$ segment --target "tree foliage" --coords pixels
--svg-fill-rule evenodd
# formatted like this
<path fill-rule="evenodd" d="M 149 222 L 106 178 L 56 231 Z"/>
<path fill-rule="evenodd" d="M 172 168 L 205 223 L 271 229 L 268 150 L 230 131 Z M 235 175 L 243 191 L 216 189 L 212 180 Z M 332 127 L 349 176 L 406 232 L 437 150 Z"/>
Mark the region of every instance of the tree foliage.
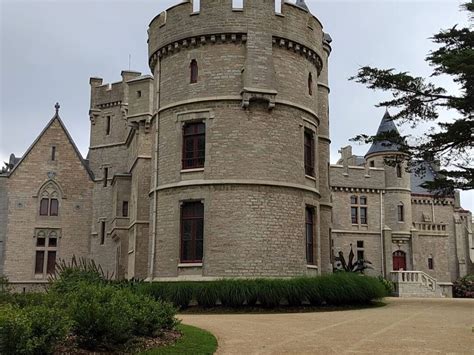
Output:
<path fill-rule="evenodd" d="M 431 82 L 426 78 L 414 76 L 407 72 L 398 72 L 394 69 L 381 69 L 368 66 L 361 67 L 356 75 L 349 79 L 365 85 L 369 89 L 391 92 L 392 99 L 381 102 L 377 105 L 398 109 L 398 113 L 391 118 L 415 127 L 421 122 L 432 122 L 436 127 L 415 140 L 389 132 L 378 135 L 370 136 L 363 134 L 357 136 L 353 140 L 365 143 L 385 141 L 399 145 L 401 152 L 407 153 L 406 158 L 410 162 L 409 166 L 415 166 L 416 162 L 430 160 L 440 161 L 444 167 L 434 181 L 425 183 L 426 188 L 450 195 L 454 189 L 470 190 L 474 188 L 474 169 L 473 165 L 474 141 L 474 34 L 472 26 L 461 28 L 456 25 L 449 29 L 442 30 L 430 39 L 440 47 L 427 55 L 426 60 L 433 68 L 432 77 L 448 74 L 459 87 L 459 93 L 450 93 L 446 89 Z M 461 7 L 468 12 L 470 24 L 474 18 L 474 0 L 472 0 Z M 444 109 L 451 115 L 450 120 L 440 120 L 440 113 Z M 424 172 L 414 171 L 419 174 Z"/>

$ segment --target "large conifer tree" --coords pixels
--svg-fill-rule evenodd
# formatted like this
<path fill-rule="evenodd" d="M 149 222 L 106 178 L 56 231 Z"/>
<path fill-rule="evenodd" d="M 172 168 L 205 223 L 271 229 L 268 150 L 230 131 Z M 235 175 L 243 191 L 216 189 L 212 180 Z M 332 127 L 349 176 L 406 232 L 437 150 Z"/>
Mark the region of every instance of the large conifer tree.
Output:
<path fill-rule="evenodd" d="M 442 30 L 431 38 L 433 42 L 439 45 L 438 49 L 430 52 L 425 60 L 434 68 L 432 76 L 438 76 L 444 74 L 450 75 L 460 88 L 459 93 L 451 93 L 442 87 L 436 85 L 425 78 L 413 76 L 406 72 L 398 72 L 394 69 L 380 69 L 367 66 L 360 68 L 357 74 L 349 79 L 365 85 L 370 89 L 386 91 L 392 93 L 392 99 L 379 103 L 379 106 L 391 107 L 400 110 L 392 119 L 411 124 L 414 127 L 422 121 L 434 121 L 437 129 L 428 132 L 416 139 L 416 143 L 409 143 L 407 139 L 391 132 L 380 135 L 370 136 L 362 134 L 354 138 L 355 141 L 370 143 L 378 141 L 389 141 L 400 145 L 402 151 L 406 152 L 411 163 L 422 160 L 439 160 L 444 167 L 435 181 L 427 183 L 425 187 L 447 194 L 452 193 L 453 189 L 469 190 L 474 188 L 474 119 L 474 34 L 472 25 L 474 18 L 474 0 L 461 6 L 469 15 L 469 26 L 459 29 L 457 25 L 447 30 Z M 441 109 L 447 109 L 452 118 L 448 121 L 440 121 L 439 114 Z M 414 171 L 419 174 L 424 172 Z"/>

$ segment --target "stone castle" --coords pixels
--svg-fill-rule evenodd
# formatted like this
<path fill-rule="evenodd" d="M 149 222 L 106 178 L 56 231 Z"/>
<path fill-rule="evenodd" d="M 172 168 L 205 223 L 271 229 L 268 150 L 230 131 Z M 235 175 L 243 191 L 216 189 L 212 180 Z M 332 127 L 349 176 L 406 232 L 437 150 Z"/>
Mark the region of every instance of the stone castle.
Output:
<path fill-rule="evenodd" d="M 473 249 L 471 214 L 460 207 L 458 196 L 438 198 L 418 186 L 424 181 L 399 167 L 385 166 L 384 156 L 398 154 L 395 147 L 374 145 L 365 157 L 352 156 L 350 147 L 343 148 L 341 161 L 330 166 L 328 59 L 331 52 L 331 38 L 303 1 L 282 3 L 281 13 L 275 13 L 275 0 L 245 0 L 242 8 L 235 8 L 232 0 L 201 0 L 199 11 L 194 11 L 192 1 L 184 1 L 156 16 L 149 25 L 149 75 L 123 70 L 121 82 L 104 84 L 102 78 L 91 78 L 90 143 L 88 156 L 84 160 L 59 117 L 59 105 L 51 121 L 20 159 L 13 156 L 0 178 L 0 274 L 7 276 L 12 284 L 25 290 L 44 284 L 59 259 L 70 260 L 73 256 L 93 259 L 117 278 L 156 280 L 202 280 L 226 277 L 288 277 L 332 272 L 339 250 L 346 254 L 352 248 L 358 259 L 369 259 L 374 267 L 368 272 L 398 279 L 400 293 L 421 293 L 413 284 L 448 295 L 451 281 L 472 271 Z M 379 129 L 397 129 L 386 113 Z"/>

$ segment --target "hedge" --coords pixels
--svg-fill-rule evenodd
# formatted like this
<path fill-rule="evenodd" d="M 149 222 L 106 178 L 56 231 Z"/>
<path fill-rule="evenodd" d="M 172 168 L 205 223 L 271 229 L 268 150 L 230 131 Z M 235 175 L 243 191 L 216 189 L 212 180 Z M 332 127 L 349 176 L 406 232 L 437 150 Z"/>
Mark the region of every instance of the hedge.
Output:
<path fill-rule="evenodd" d="M 135 286 L 137 292 L 144 293 L 158 299 L 170 302 L 183 309 L 192 304 L 196 304 L 203 307 L 214 307 L 220 305 L 227 307 L 259 306 L 271 308 L 287 305 L 295 307 L 309 304 L 314 306 L 323 305 L 349 305 L 366 304 L 387 296 L 387 291 L 383 284 L 376 278 L 353 273 L 337 273 L 329 275 L 314 277 L 302 277 L 287 279 L 270 278 L 260 279 L 229 279 L 201 282 L 163 282 L 145 283 Z"/>

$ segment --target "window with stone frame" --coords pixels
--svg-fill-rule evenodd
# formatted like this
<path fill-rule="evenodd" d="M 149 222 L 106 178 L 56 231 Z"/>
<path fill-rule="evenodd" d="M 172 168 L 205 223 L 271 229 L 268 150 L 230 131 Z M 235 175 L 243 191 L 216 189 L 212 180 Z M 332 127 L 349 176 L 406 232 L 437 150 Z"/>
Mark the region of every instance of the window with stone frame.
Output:
<path fill-rule="evenodd" d="M 311 97 L 313 94 L 313 80 L 312 73 L 309 73 L 308 78 L 308 93 Z"/>
<path fill-rule="evenodd" d="M 355 224 L 368 225 L 368 217 L 367 196 L 351 196 L 350 200 L 351 204 L 351 223 Z"/>
<path fill-rule="evenodd" d="M 60 196 L 59 189 L 55 183 L 49 182 L 42 188 L 39 194 L 39 216 L 59 216 L 59 200 Z"/>
<path fill-rule="evenodd" d="M 58 243 L 59 237 L 57 231 L 38 231 L 36 238 L 35 265 L 35 275 L 40 275 L 43 277 L 54 273 L 55 269 L 58 250 Z"/>
<path fill-rule="evenodd" d="M 205 146 L 206 142 L 205 129 L 205 123 L 201 122 L 189 122 L 184 125 L 183 130 L 183 141 L 182 164 L 182 169 L 190 169 L 203 168 L 205 161 Z"/>
<path fill-rule="evenodd" d="M 429 270 L 433 270 L 434 268 L 434 259 L 432 255 L 430 254 L 428 258 L 428 268 Z"/>
<path fill-rule="evenodd" d="M 200 201 L 193 201 L 191 202 L 184 202 L 181 207 L 181 242 L 180 261 L 183 263 L 201 263 L 203 258 L 204 221 L 204 204 Z"/>
<path fill-rule="evenodd" d="M 314 265 L 314 208 L 310 206 L 306 206 L 305 213 L 305 226 L 306 248 L 306 261 L 308 265 Z"/>
<path fill-rule="evenodd" d="M 105 244 L 106 230 L 106 223 L 103 219 L 101 222 L 100 220 L 100 245 L 104 245 Z"/>
<path fill-rule="evenodd" d="M 122 217 L 128 217 L 129 215 L 129 205 L 128 201 L 123 201 L 122 204 Z"/>
<path fill-rule="evenodd" d="M 402 176 L 402 167 L 400 163 L 399 162 L 396 166 L 396 173 L 398 178 L 401 178 Z"/>
<path fill-rule="evenodd" d="M 198 79 L 198 64 L 196 60 L 194 59 L 193 59 L 190 64 L 190 84 L 197 83 Z"/>
<path fill-rule="evenodd" d="M 315 149 L 315 145 L 314 132 L 309 129 L 304 129 L 304 160 L 305 174 L 314 177 L 315 175 L 315 155 L 314 151 Z"/>
<path fill-rule="evenodd" d="M 364 241 L 362 240 L 358 240 L 357 243 L 357 260 L 365 260 L 364 245 Z"/>
<path fill-rule="evenodd" d="M 398 221 L 400 222 L 404 222 L 404 205 L 401 201 L 397 206 L 397 213 Z"/>

